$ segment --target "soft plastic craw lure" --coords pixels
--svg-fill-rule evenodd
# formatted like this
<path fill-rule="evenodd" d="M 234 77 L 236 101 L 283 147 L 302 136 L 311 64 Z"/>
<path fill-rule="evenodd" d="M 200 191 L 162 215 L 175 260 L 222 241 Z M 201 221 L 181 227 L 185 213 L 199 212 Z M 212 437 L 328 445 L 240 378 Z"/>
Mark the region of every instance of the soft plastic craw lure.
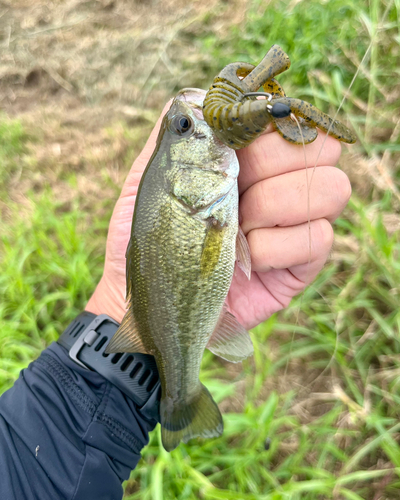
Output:
<path fill-rule="evenodd" d="M 208 91 L 203 104 L 203 111 L 205 120 L 222 142 L 233 149 L 240 149 L 249 145 L 263 132 L 271 121 L 280 135 L 288 141 L 297 144 L 307 144 L 313 142 L 317 136 L 317 127 L 339 140 L 348 143 L 354 143 L 356 139 L 354 134 L 338 120 L 334 120 L 311 104 L 303 100 L 287 97 L 279 83 L 273 77 L 287 70 L 290 66 L 290 61 L 288 55 L 277 45 L 273 45 L 258 66 L 254 66 L 248 63 L 238 62 L 227 65 L 219 74 Z M 255 98 L 260 95 L 264 96 L 268 99 L 259 100 Z M 256 92 L 263 86 L 264 92 Z"/>

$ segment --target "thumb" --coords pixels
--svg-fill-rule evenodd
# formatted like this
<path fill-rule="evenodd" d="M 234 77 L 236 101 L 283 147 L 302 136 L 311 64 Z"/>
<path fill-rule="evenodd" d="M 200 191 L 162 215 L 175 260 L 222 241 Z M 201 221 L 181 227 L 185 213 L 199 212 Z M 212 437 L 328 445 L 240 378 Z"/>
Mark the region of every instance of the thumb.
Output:
<path fill-rule="evenodd" d="M 164 107 L 163 110 L 142 151 L 134 162 L 132 166 L 122 189 L 121 198 L 136 196 L 140 180 L 144 170 L 146 168 L 147 164 L 153 153 L 155 147 L 161 124 L 165 114 L 166 114 L 171 106 L 172 100 L 171 98 Z"/>

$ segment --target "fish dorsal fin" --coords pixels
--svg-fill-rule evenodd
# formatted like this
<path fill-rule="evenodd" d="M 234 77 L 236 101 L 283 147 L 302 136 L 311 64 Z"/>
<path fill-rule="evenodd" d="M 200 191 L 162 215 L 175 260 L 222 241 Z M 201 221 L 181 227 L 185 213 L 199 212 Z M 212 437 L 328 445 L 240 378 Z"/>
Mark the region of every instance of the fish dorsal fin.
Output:
<path fill-rule="evenodd" d="M 253 354 L 253 345 L 249 334 L 245 328 L 238 322 L 234 315 L 227 311 L 226 305 L 224 307 L 216 327 L 208 343 L 207 348 L 216 355 L 230 362 L 239 362 L 245 359 L 249 356 Z"/>
<path fill-rule="evenodd" d="M 250 249 L 246 238 L 240 226 L 239 228 L 236 240 L 236 259 L 239 267 L 244 273 L 250 281 L 251 275 L 251 260 Z"/>
<path fill-rule="evenodd" d="M 142 353 L 147 354 L 147 352 L 140 337 L 139 336 L 135 320 L 131 309 L 128 309 L 124 317 L 120 326 L 112 338 L 105 351 L 106 353 L 123 352 Z"/>

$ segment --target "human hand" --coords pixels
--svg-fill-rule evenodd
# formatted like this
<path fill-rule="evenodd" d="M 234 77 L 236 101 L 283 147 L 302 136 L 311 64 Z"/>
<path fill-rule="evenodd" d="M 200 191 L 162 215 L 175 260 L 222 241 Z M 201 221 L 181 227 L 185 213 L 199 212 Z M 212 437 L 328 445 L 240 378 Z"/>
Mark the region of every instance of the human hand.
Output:
<path fill-rule="evenodd" d="M 239 185 L 240 199 L 240 223 L 249 243 L 252 261 L 251 281 L 239 269 L 235 273 L 227 300 L 228 308 L 246 328 L 250 329 L 266 319 L 275 312 L 288 306 L 292 298 L 303 290 L 318 274 L 327 260 L 333 241 L 333 230 L 331 224 L 339 215 L 348 202 L 351 192 L 350 182 L 342 171 L 333 167 L 338 161 L 341 151 L 341 144 L 331 137 L 327 137 L 319 157 L 311 185 L 309 197 L 310 232 L 307 221 L 307 186 L 303 147 L 286 142 L 277 132 L 269 132 L 264 134 L 248 147 L 237 152 L 240 165 Z M 106 313 L 120 323 L 126 311 L 125 295 L 126 291 L 126 264 L 125 253 L 129 241 L 134 204 L 141 176 L 154 149 L 162 118 L 170 106 L 170 101 L 164 109 L 142 152 L 132 166 L 115 207 L 109 228 L 103 277 L 85 309 L 97 314 Z M 320 132 L 316 141 L 306 147 L 307 166 L 313 167 L 325 139 L 325 134 Z M 313 171 L 310 167 L 308 174 L 310 180 Z"/>

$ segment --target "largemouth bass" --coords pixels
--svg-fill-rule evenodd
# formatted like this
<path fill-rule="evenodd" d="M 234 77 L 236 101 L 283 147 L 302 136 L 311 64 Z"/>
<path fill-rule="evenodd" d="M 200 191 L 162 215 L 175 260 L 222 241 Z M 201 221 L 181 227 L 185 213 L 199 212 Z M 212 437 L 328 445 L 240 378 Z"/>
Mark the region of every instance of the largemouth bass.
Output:
<path fill-rule="evenodd" d="M 128 310 L 118 330 L 107 348 L 107 352 L 140 352 L 154 355 L 161 380 L 162 394 L 160 408 L 163 447 L 168 451 L 173 450 L 181 440 L 185 442 L 194 437 L 215 437 L 222 434 L 223 424 L 219 409 L 206 388 L 199 380 L 200 365 L 205 348 L 226 359 L 237 362 L 252 354 L 252 344 L 248 333 L 228 311 L 224 304 L 231 284 L 236 260 L 243 271 L 250 277 L 250 255 L 246 239 L 238 226 L 238 192 L 237 181 L 239 165 L 234 151 L 221 143 L 204 120 L 202 110 L 205 92 L 197 89 L 184 89 L 177 95 L 162 122 L 155 150 L 142 176 L 135 204 L 130 241 L 126 252 L 127 294 Z"/>

